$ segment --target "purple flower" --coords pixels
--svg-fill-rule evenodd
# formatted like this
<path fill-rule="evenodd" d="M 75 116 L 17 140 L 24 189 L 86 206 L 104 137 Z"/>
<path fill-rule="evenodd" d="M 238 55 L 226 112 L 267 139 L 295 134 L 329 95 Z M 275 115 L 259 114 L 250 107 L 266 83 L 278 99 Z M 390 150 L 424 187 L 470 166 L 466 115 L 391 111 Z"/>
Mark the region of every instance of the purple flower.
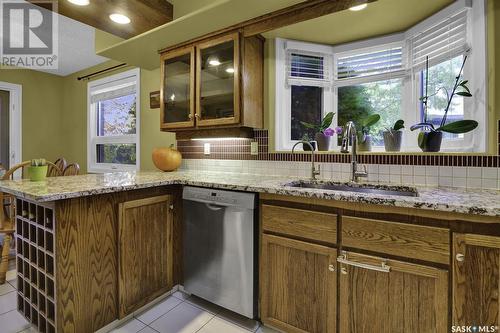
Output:
<path fill-rule="evenodd" d="M 338 125 L 335 129 L 335 133 L 337 134 L 341 134 L 343 130 L 343 128 L 339 126 Z"/>
<path fill-rule="evenodd" d="M 328 128 L 324 130 L 323 133 L 326 136 L 333 136 L 334 134 L 334 130 L 330 128 Z"/>

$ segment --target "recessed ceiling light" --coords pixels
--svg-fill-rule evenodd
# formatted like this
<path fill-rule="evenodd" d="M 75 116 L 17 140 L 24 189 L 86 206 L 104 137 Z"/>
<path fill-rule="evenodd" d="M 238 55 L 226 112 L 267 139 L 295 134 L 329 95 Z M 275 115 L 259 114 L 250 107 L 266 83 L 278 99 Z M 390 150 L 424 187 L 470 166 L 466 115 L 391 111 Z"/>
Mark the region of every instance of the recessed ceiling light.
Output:
<path fill-rule="evenodd" d="M 367 7 L 367 3 L 363 3 L 365 4 L 356 5 L 349 8 L 350 11 L 360 11 L 366 8 Z"/>
<path fill-rule="evenodd" d="M 221 65 L 221 63 L 218 58 L 214 57 L 210 58 L 209 56 L 208 63 L 211 66 L 217 66 Z"/>
<path fill-rule="evenodd" d="M 89 0 L 67 0 L 71 3 L 75 5 L 81 6 L 85 6 L 89 5 Z"/>
<path fill-rule="evenodd" d="M 111 20 L 119 24 L 128 24 L 131 22 L 130 18 L 124 15 L 115 13 L 109 16 Z"/>
<path fill-rule="evenodd" d="M 231 74 L 235 72 L 234 68 L 230 67 L 228 68 L 226 68 L 225 72 L 226 70 L 226 72 Z"/>

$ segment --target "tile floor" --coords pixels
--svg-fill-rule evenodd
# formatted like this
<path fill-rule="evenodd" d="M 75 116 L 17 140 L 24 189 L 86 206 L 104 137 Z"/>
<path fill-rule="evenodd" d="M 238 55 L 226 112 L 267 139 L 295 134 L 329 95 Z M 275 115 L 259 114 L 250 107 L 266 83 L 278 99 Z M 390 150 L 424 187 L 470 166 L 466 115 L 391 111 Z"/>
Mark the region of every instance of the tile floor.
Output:
<path fill-rule="evenodd" d="M 275 333 L 276 331 L 260 326 L 259 322 L 248 319 L 196 297 L 187 295 L 178 291 L 144 312 L 135 316 L 122 326 L 110 331 L 114 333 L 229 333 L 247 333 L 251 332 L 264 333 Z M 7 283 L 0 286 L 0 325 L 2 333 L 33 333 L 38 332 L 16 311 L 16 286 L 15 271 L 9 271 L 7 278 Z"/>

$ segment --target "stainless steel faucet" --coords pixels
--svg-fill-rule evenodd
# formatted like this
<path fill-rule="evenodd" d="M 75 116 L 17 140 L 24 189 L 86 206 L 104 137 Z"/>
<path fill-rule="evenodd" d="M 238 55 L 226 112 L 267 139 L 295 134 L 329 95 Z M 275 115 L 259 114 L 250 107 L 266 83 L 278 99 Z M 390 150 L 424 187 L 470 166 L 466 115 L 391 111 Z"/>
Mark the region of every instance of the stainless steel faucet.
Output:
<path fill-rule="evenodd" d="M 356 128 L 354 122 L 350 121 L 347 122 L 344 130 L 344 134 L 342 140 L 341 149 L 341 153 L 345 154 L 349 153 L 349 145 L 353 146 L 352 147 L 351 170 L 351 182 L 357 182 L 360 177 L 367 178 L 368 174 L 365 166 L 363 171 L 358 171 L 357 150 L 357 133 Z"/>
<path fill-rule="evenodd" d="M 296 143 L 295 143 L 292 149 L 292 155 L 294 152 L 295 147 L 299 144 L 308 144 L 311 149 L 311 163 L 312 161 L 311 170 L 311 178 L 312 180 L 316 180 L 316 176 L 320 175 L 320 166 L 318 165 L 317 169 L 315 165 L 314 152 L 314 148 L 309 141 L 300 141 Z"/>

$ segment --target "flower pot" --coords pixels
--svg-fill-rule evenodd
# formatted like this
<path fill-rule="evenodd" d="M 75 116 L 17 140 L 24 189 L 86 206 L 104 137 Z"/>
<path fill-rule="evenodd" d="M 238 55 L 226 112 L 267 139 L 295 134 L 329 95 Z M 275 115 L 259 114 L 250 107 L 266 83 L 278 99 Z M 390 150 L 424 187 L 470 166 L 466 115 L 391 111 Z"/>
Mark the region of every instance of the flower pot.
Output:
<path fill-rule="evenodd" d="M 303 151 L 311 151 L 311 147 L 307 144 L 303 143 L 302 145 L 303 149 Z M 316 149 L 316 145 L 317 145 L 316 141 L 307 141 L 312 145 L 314 152 Z"/>
<path fill-rule="evenodd" d="M 330 146 L 331 136 L 328 136 L 322 133 L 316 133 L 315 137 L 319 151 L 328 151 Z"/>
<path fill-rule="evenodd" d="M 372 139 L 371 135 L 366 135 L 364 136 L 365 140 L 364 141 L 358 140 L 357 145 L 358 151 L 367 152 L 372 150 Z"/>
<path fill-rule="evenodd" d="M 429 132 L 420 132 L 418 138 L 418 144 L 420 148 L 421 148 L 423 152 L 439 152 L 441 147 L 443 133 L 440 131 L 431 131 Z"/>
<path fill-rule="evenodd" d="M 403 132 L 401 131 L 384 131 L 383 134 L 385 150 L 388 152 L 399 152 L 401 149 L 402 140 L 402 136 Z"/>
<path fill-rule="evenodd" d="M 41 181 L 46 179 L 46 177 L 48 168 L 47 164 L 43 166 L 30 166 L 27 168 L 29 176 L 30 181 Z"/>

